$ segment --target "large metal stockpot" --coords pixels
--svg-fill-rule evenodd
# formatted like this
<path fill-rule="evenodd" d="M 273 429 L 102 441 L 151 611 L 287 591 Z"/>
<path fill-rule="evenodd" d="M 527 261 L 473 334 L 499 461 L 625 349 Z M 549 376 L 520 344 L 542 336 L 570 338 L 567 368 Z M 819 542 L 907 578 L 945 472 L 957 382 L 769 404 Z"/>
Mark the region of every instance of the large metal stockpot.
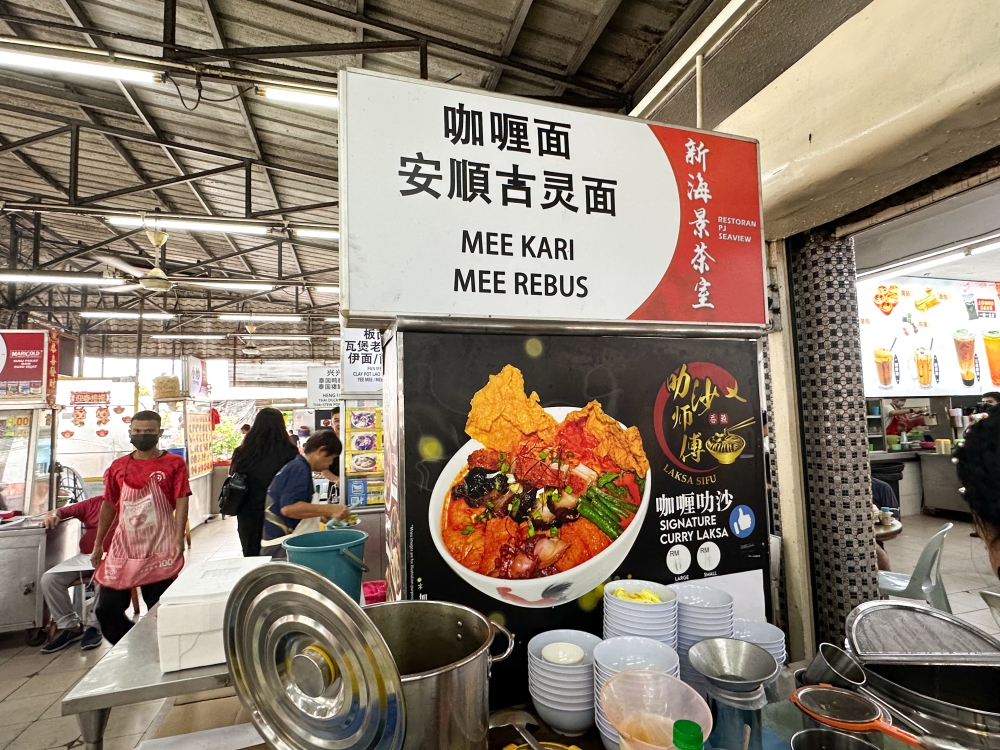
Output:
<path fill-rule="evenodd" d="M 363 610 L 336 586 L 310 569 L 287 563 L 274 563 L 258 567 L 239 581 L 227 602 L 225 645 L 234 685 L 253 722 L 270 747 L 281 750 L 486 750 L 488 726 L 488 682 L 492 661 L 506 658 L 514 647 L 508 632 L 472 609 L 444 602 L 410 601 L 381 604 Z M 488 653 L 497 628 L 508 636 L 508 651 L 495 659 Z"/>

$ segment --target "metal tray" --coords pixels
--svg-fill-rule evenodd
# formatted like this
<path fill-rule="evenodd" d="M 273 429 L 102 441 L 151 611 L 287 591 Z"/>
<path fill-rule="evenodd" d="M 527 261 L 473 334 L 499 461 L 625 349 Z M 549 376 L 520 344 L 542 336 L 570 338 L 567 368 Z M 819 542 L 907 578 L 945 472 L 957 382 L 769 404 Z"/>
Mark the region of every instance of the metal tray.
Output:
<path fill-rule="evenodd" d="M 850 613 L 846 622 L 847 639 L 850 650 L 865 664 L 903 664 L 990 666 L 1000 666 L 1000 641 L 957 617 L 915 602 L 885 601 L 877 600 L 861 604 Z"/>

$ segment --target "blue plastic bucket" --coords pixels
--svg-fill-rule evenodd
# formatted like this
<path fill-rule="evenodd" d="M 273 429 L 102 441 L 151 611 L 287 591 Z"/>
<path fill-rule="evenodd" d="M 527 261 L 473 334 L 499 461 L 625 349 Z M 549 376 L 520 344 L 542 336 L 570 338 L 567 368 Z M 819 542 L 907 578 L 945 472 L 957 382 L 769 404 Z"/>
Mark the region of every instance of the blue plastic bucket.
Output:
<path fill-rule="evenodd" d="M 355 529 L 331 529 L 291 537 L 282 542 L 289 561 L 312 569 L 330 580 L 355 601 L 360 599 L 362 584 L 362 574 L 368 570 L 363 561 L 365 541 L 369 538 L 367 532 Z"/>

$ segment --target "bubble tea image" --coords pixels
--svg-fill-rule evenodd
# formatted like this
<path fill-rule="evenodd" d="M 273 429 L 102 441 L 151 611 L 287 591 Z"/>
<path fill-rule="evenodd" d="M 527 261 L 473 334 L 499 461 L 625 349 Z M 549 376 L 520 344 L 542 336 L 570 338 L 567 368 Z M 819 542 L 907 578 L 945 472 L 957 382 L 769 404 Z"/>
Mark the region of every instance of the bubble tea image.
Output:
<path fill-rule="evenodd" d="M 993 385 L 1000 386 L 1000 331 L 995 330 L 982 333 L 992 382 Z"/>
<path fill-rule="evenodd" d="M 891 388 L 893 380 L 893 360 L 894 356 L 890 349 L 880 348 L 874 351 L 874 356 L 880 387 L 886 389 Z"/>
<path fill-rule="evenodd" d="M 976 380 L 975 365 L 975 334 L 964 329 L 955 332 L 953 337 L 963 386 L 973 386 Z"/>

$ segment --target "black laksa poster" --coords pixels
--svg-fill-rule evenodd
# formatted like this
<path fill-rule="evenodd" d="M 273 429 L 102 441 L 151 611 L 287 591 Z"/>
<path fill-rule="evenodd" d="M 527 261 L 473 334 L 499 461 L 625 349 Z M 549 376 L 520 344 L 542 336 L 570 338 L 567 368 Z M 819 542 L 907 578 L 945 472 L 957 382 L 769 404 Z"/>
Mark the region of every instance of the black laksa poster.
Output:
<path fill-rule="evenodd" d="M 575 628 L 602 634 L 602 582 L 626 576 L 669 584 L 761 569 L 766 587 L 768 528 L 755 342 L 745 341 L 623 337 L 401 332 L 404 454 L 405 572 L 403 596 L 414 599 L 445 600 L 464 604 L 506 625 L 515 635 L 518 646 L 510 659 L 493 667 L 494 687 L 526 685 L 526 643 L 537 633 L 556 628 Z M 452 555 L 441 534 L 447 522 L 448 489 L 466 471 L 474 445 L 466 431 L 472 397 L 509 365 L 522 374 L 525 394 L 538 393 L 539 403 L 558 420 L 596 400 L 606 414 L 626 427 L 636 427 L 650 467 L 634 529 L 630 526 L 600 552 L 549 579 L 506 580 L 469 571 Z M 491 695 L 496 706 L 523 701 L 526 696 L 495 688 Z"/>

